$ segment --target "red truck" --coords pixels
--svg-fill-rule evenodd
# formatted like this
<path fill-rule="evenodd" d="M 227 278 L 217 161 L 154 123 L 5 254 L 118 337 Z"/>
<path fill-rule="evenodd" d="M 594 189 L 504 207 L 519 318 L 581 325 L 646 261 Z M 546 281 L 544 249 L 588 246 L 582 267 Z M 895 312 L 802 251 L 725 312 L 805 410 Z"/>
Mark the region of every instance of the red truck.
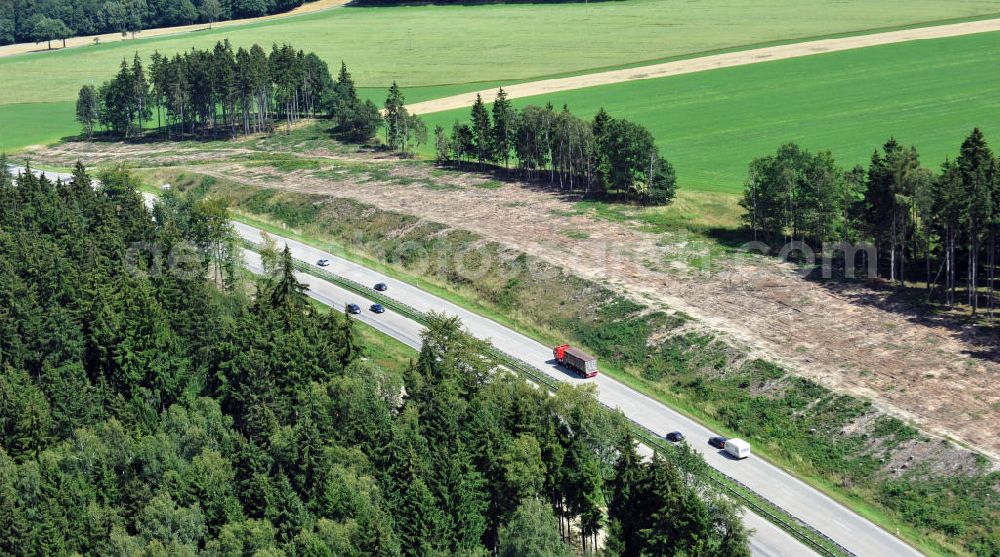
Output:
<path fill-rule="evenodd" d="M 598 373 L 596 358 L 585 352 L 577 348 L 571 347 L 568 343 L 554 347 L 553 354 L 558 363 L 572 369 L 585 378 L 590 378 L 595 377 Z"/>

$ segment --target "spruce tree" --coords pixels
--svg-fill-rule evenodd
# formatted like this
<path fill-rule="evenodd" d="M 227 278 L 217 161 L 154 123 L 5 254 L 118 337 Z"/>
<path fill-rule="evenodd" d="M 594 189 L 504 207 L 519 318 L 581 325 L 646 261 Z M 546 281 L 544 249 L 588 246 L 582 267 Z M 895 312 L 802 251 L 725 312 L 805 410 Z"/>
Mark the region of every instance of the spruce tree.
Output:
<path fill-rule="evenodd" d="M 441 518 L 434 497 L 422 478 L 415 477 L 402 488 L 401 498 L 396 510 L 396 528 L 401 544 L 403 555 L 409 557 L 422 557 L 432 555 L 440 548 L 440 539 L 438 535 L 438 524 Z"/>
<path fill-rule="evenodd" d="M 290 324 L 309 307 L 307 301 L 305 293 L 308 287 L 296 279 L 294 263 L 287 243 L 282 253 L 280 276 L 270 294 L 270 306 L 279 311 L 285 320 L 286 324 Z"/>
<path fill-rule="evenodd" d="M 397 150 L 402 146 L 406 132 L 405 130 L 407 115 L 404 105 L 405 97 L 395 81 L 391 85 L 384 106 L 386 129 L 386 142 L 388 147 L 392 150 Z"/>
<path fill-rule="evenodd" d="M 994 204 L 993 193 L 993 175 L 994 165 L 993 156 L 980 129 L 976 127 L 962 143 L 959 156 L 956 161 L 968 208 L 966 236 L 968 242 L 967 287 L 969 295 L 968 300 L 973 316 L 977 313 L 979 305 L 978 287 L 979 283 L 979 257 L 983 238 L 987 230 L 987 225 L 993 217 Z"/>
<path fill-rule="evenodd" d="M 508 99 L 505 91 L 501 87 L 498 91 L 492 108 L 493 124 L 491 138 L 495 158 L 504 162 L 505 169 L 509 169 L 509 160 L 514 141 L 514 128 L 517 116 L 515 110 Z"/>
<path fill-rule="evenodd" d="M 477 158 L 481 169 L 485 167 L 486 162 L 492 160 L 492 155 L 493 151 L 490 118 L 482 100 L 481 95 L 477 94 L 477 98 L 471 109 L 472 131 L 472 138 Z"/>
<path fill-rule="evenodd" d="M 129 85 L 130 83 L 133 98 L 132 103 L 135 113 L 135 128 L 141 133 L 144 127 L 144 122 L 151 117 L 152 112 L 149 102 L 150 95 L 149 88 L 149 84 L 147 80 L 140 56 L 136 53 L 134 56 L 132 66 L 129 75 Z"/>
<path fill-rule="evenodd" d="M 93 85 L 85 85 L 80 89 L 76 105 L 76 120 L 83 126 L 83 130 L 88 139 L 93 138 L 93 129 L 98 120 L 99 112 L 99 107 L 97 91 Z"/>

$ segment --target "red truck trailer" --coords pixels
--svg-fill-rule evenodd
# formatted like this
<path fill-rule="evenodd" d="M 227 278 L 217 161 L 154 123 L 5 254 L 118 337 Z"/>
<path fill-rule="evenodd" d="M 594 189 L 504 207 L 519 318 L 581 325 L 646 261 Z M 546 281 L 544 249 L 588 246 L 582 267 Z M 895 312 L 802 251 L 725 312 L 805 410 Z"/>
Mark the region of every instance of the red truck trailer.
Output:
<path fill-rule="evenodd" d="M 558 363 L 572 369 L 585 378 L 590 378 L 595 377 L 598 373 L 596 358 L 577 348 L 572 347 L 567 344 L 556 346 L 553 350 L 553 354 Z"/>

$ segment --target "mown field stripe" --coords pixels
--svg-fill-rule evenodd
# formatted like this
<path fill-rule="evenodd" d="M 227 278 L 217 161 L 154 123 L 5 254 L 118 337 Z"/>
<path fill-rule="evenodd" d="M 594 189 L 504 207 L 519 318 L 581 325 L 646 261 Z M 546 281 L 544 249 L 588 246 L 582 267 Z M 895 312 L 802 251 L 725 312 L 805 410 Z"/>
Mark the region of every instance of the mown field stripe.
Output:
<path fill-rule="evenodd" d="M 936 169 L 947 156 L 954 157 L 964 137 L 977 125 L 991 138 L 1000 132 L 1000 72 L 996 71 L 1000 52 L 1000 31 L 958 37 L 900 43 L 681 75 L 585 88 L 513 100 L 515 106 L 554 104 L 555 108 L 565 105 L 578 117 L 589 118 L 603 106 L 611 115 L 641 123 L 651 130 L 663 154 L 676 167 L 680 189 L 739 194 L 751 159 L 773 153 L 782 144 L 793 141 L 810 150 L 829 150 L 844 167 L 866 163 L 874 151 L 891 136 L 907 145 L 917 146 L 925 166 Z M 424 115 L 429 128 L 440 125 L 449 130 L 454 120 L 468 121 L 468 108 Z M 433 156 L 432 147 L 427 147 L 424 155 Z"/>
<path fill-rule="evenodd" d="M 911 29 L 866 35 L 803 42 L 713 55 L 659 64 L 522 83 L 508 86 L 504 89 L 510 99 L 555 93 L 590 87 L 673 76 L 747 65 L 864 48 L 882 45 L 1000 31 L 1000 18 L 971 22 Z M 487 104 L 495 101 L 497 90 L 492 88 L 407 105 L 410 113 L 427 114 L 471 106 L 479 95 Z"/>

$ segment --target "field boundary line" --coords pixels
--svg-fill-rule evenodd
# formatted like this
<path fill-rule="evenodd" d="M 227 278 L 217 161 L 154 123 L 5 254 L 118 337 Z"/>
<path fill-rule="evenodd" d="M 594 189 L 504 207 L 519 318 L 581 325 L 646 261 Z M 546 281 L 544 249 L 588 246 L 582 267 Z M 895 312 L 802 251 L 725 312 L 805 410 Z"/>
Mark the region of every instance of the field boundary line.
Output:
<path fill-rule="evenodd" d="M 632 81 L 644 80 L 802 57 L 913 41 L 946 38 L 1000 31 L 1000 17 L 981 20 L 844 37 L 814 40 L 724 53 L 661 63 L 559 78 L 553 78 L 514 84 L 503 88 L 510 99 L 527 97 Z M 496 89 L 485 89 L 411 104 L 406 107 L 409 112 L 416 114 L 427 114 L 472 106 L 478 94 L 486 104 L 496 99 Z"/>
<path fill-rule="evenodd" d="M 214 30 L 272 21 L 288 18 L 319 13 L 346 5 L 350 0 L 312 0 L 286 12 L 265 15 L 261 16 L 217 21 L 211 24 L 201 23 L 154 28 L 141 30 L 133 40 L 171 36 L 194 32 Z M 67 46 L 49 50 L 38 43 L 16 43 L 0 46 L 0 58 L 20 55 L 59 51 L 93 45 L 96 38 L 101 44 L 105 44 L 128 41 L 129 39 L 116 32 L 92 35 L 76 36 L 66 39 Z"/>

